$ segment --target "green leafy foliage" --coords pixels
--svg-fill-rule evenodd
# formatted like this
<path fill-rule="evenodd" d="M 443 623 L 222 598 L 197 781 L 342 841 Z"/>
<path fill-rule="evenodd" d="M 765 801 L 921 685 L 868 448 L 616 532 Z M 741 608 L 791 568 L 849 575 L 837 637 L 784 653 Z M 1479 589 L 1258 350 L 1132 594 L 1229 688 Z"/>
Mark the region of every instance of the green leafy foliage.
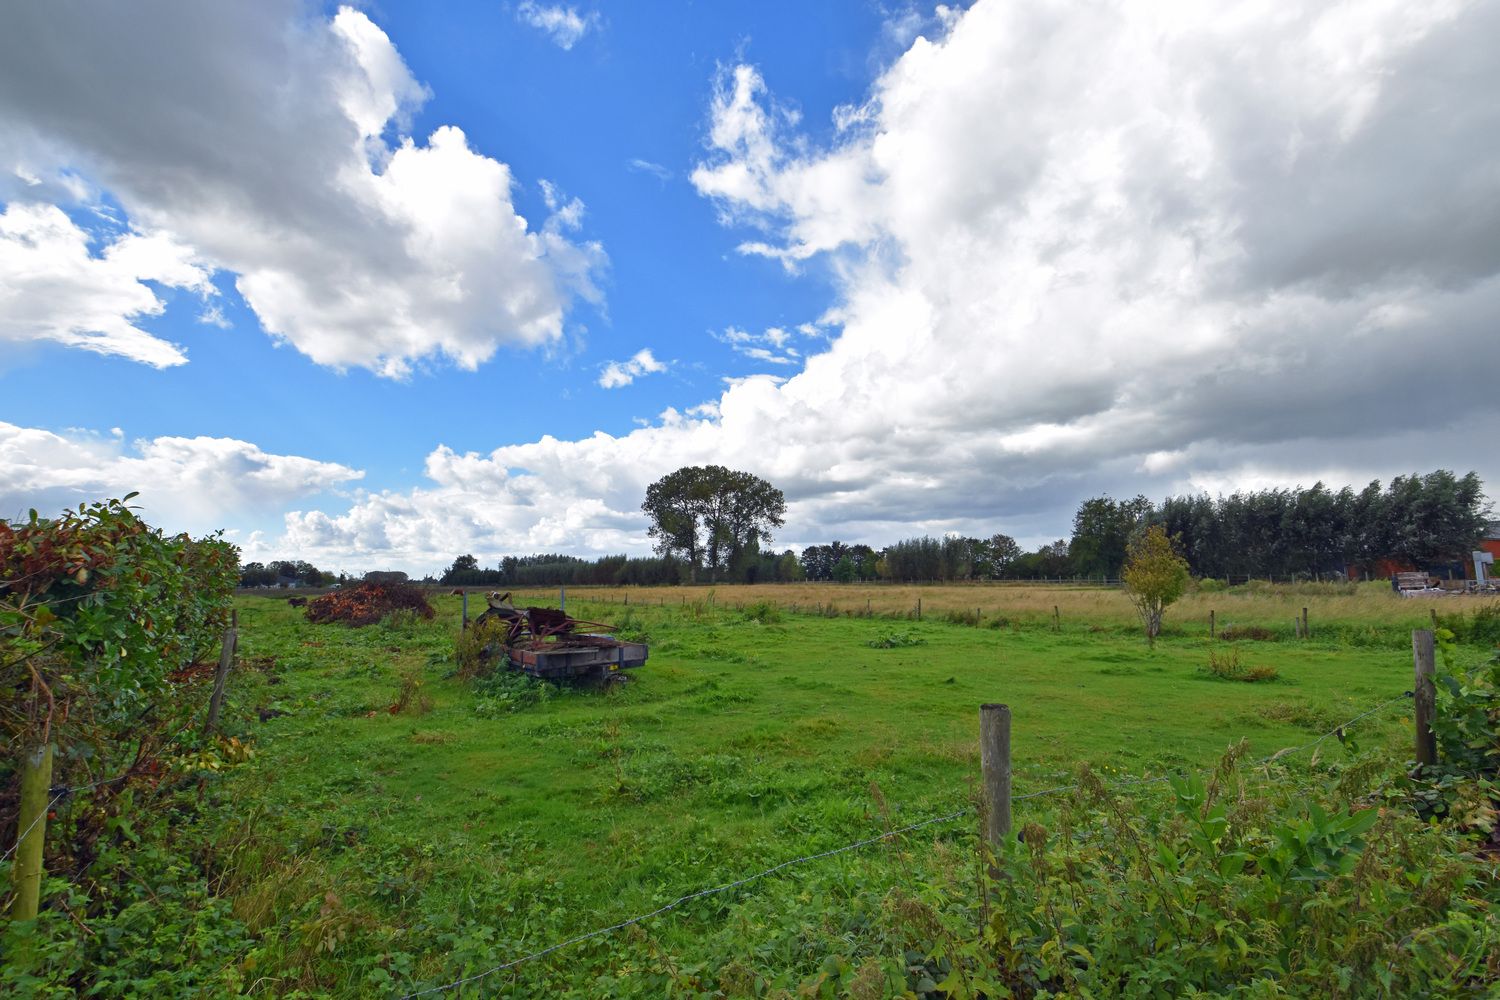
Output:
<path fill-rule="evenodd" d="M 1190 579 L 1187 563 L 1177 553 L 1161 525 L 1153 525 L 1130 543 L 1122 575 L 1125 590 L 1140 615 L 1148 640 L 1153 643 L 1160 633 L 1164 610 L 1182 596 Z"/>
<path fill-rule="evenodd" d="M 1468 996 L 1496 983 L 1495 949 L 1500 940 L 1493 885 L 1476 880 L 1450 832 L 1424 824 L 1411 814 L 1360 803 L 1376 767 L 1343 767 L 1344 781 L 1301 785 L 1284 775 L 1273 786 L 1257 791 L 1238 769 L 1239 748 L 1229 752 L 1212 775 L 1172 778 L 1170 802 L 1163 808 L 1155 796 L 1123 795 L 1086 767 L 1079 774 L 1080 791 L 1042 822 L 1029 821 L 993 860 L 998 878 L 984 879 L 980 894 L 963 894 L 961 862 L 931 883 L 904 889 L 893 915 L 910 962 L 952 996 Z"/>
<path fill-rule="evenodd" d="M 170 675 L 213 650 L 228 621 L 230 603 L 238 575 L 237 550 L 217 535 L 195 540 L 185 535 L 168 536 L 144 523 L 126 504 L 129 498 L 82 505 L 55 518 L 40 518 L 35 511 L 21 524 L 0 523 L 0 727 L 9 743 L 32 738 L 49 720 L 66 729 L 56 734 L 63 745 L 86 739 L 102 754 L 113 741 L 124 738 L 145 716 L 166 713 L 171 703 Z"/>
<path fill-rule="evenodd" d="M 1500 652 L 1486 663 L 1467 670 L 1455 666 L 1456 648 L 1453 633 L 1441 628 L 1435 633 L 1443 661 L 1435 682 L 1435 711 L 1432 728 L 1437 748 L 1437 764 L 1421 768 L 1413 782 L 1412 794 L 1425 814 L 1447 817 L 1458 825 L 1485 837 L 1492 846 L 1500 847 Z"/>

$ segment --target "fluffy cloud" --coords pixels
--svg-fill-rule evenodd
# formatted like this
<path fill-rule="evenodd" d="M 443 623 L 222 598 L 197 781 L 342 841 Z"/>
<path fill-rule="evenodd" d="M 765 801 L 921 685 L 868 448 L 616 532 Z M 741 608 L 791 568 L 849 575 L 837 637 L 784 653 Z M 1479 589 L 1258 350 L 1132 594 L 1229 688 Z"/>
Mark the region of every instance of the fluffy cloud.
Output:
<path fill-rule="evenodd" d="M 160 314 L 165 304 L 144 281 L 195 291 L 206 299 L 216 294 L 208 269 L 191 251 L 163 233 L 130 232 L 112 240 L 98 257 L 91 254 L 88 235 L 55 206 L 35 203 L 11 203 L 0 216 L 0 339 L 15 342 L 48 340 L 106 355 L 116 355 L 160 368 L 183 364 L 187 358 L 180 347 L 143 331 L 134 323 L 139 317 Z"/>
<path fill-rule="evenodd" d="M 674 412 L 627 436 L 538 442 L 473 456 L 438 449 L 429 459 L 430 488 L 364 500 L 344 515 L 302 514 L 288 522 L 289 544 L 348 544 L 416 559 L 420 551 L 643 548 L 637 504 L 646 484 L 677 466 L 711 461 L 756 471 L 788 492 L 788 542 L 887 538 L 918 531 L 1003 529 L 1035 541 L 1066 531 L 1073 505 L 1088 495 L 1371 478 L 1446 466 L 1500 480 L 1493 442 L 1500 425 L 1494 316 L 1500 315 L 1500 102 L 1500 64 L 1489 50 L 1500 33 L 1500 4 L 1486 2 L 1168 5 L 982 0 L 911 43 L 858 106 L 837 111 L 834 143 L 819 149 L 778 106 L 755 67 L 730 68 L 711 98 L 710 154 L 692 178 L 729 226 L 745 227 L 744 251 L 798 263 L 825 256 L 839 285 L 824 322 L 838 332 L 790 378 L 738 380 L 696 417 Z"/>
<path fill-rule="evenodd" d="M 159 437 L 127 443 L 118 427 L 107 436 L 79 430 L 57 433 L 0 422 L 0 517 L 15 517 L 31 506 L 47 513 L 102 497 L 119 497 L 136 490 L 141 494 L 133 503 L 140 504 L 153 524 L 174 531 L 207 532 L 230 522 L 285 508 L 294 501 L 362 477 L 363 473 L 342 465 L 295 456 L 269 454 L 249 442 L 228 438 Z"/>
<path fill-rule="evenodd" d="M 570 50 L 590 28 L 597 27 L 598 19 L 596 14 L 580 15 L 575 8 L 558 5 L 542 5 L 529 0 L 524 0 L 516 9 L 518 20 L 542 31 L 557 45 L 564 50 Z"/>
<path fill-rule="evenodd" d="M 653 352 L 648 348 L 639 351 L 626 361 L 612 361 L 604 364 L 597 384 L 607 390 L 631 384 L 637 378 L 646 374 L 665 372 L 668 366 L 654 358 Z"/>
<path fill-rule="evenodd" d="M 440 356 L 472 370 L 504 343 L 539 344 L 559 338 L 572 294 L 593 295 L 590 275 L 605 262 L 598 245 L 569 239 L 566 219 L 531 228 L 512 203 L 513 178 L 507 165 L 474 150 L 458 127 L 440 126 L 421 143 L 403 133 L 410 114 L 427 96 L 387 36 L 361 12 L 342 7 L 332 19 L 307 18 L 294 0 L 277 0 L 268 6 L 143 4 L 126 8 L 11 8 L 0 34 L 0 151 L 18 165 L 9 181 L 0 179 L 0 201 L 84 194 L 90 183 L 112 194 L 144 231 L 159 232 L 190 251 L 194 265 L 233 271 L 238 289 L 268 331 L 318 362 L 336 368 L 359 366 L 400 378 L 417 362 Z M 43 315 L 49 300 L 22 289 L 29 312 Z M 121 280 L 86 266 L 79 273 L 105 287 Z M 40 321 L 66 329 L 74 317 L 64 309 Z M 167 357 L 158 346 L 151 364 Z"/>

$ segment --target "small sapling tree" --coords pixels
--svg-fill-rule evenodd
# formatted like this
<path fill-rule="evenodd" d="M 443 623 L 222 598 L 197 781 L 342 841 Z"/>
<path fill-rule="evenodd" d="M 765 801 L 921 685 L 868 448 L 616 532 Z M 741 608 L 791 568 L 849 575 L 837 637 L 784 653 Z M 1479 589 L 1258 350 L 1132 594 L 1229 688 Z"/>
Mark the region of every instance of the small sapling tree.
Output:
<path fill-rule="evenodd" d="M 1159 633 L 1164 610 L 1184 593 L 1189 579 L 1188 565 L 1176 552 L 1163 527 L 1155 524 L 1130 543 L 1126 562 L 1122 573 L 1125 590 L 1140 614 L 1149 643 L 1153 645 Z"/>

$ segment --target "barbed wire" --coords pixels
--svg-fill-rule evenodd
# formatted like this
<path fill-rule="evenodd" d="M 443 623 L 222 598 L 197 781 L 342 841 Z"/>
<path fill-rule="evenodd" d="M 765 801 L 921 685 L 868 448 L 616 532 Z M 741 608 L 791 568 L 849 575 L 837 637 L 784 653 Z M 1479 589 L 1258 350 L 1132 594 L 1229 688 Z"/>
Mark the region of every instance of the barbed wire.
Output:
<path fill-rule="evenodd" d="M 923 820 L 837 848 L 788 860 L 757 873 L 720 885 L 683 895 L 655 909 L 608 926 L 573 937 L 510 961 L 448 983 L 405 994 L 400 1000 L 408 1000 L 456 989 L 588 940 L 639 924 L 672 910 L 692 900 L 728 891 L 769 876 L 784 869 L 852 851 L 920 829 L 954 820 L 973 812 L 974 806 L 967 805 L 955 811 Z M 1361 721 L 1413 696 L 1413 692 L 1408 691 L 1376 706 L 1335 727 L 1307 744 L 1282 750 L 1246 765 L 1253 768 L 1293 756 L 1316 746 Z M 1012 797 L 1012 803 L 1079 790 L 1077 783 L 1049 788 Z M 1169 782 L 1174 775 L 1162 775 L 1157 777 L 1128 780 L 1110 783 L 1111 789 Z M 1208 773 L 1211 768 L 1187 773 Z"/>

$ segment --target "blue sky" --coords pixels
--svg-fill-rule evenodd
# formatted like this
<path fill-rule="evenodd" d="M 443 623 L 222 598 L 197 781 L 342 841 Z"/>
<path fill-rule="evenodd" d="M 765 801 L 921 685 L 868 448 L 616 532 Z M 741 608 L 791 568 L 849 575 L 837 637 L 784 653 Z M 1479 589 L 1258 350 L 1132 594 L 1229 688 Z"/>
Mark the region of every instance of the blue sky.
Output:
<path fill-rule="evenodd" d="M 1074 506 L 1087 496 L 1355 482 L 1445 466 L 1494 478 L 1496 307 L 1500 302 L 1500 146 L 1495 65 L 1475 39 L 1494 37 L 1497 4 L 1473 2 L 1403 14 L 1374 3 L 1289 6 L 1275 19 L 1252 5 L 1078 7 L 982 0 L 969 8 L 867 3 L 306 5 L 289 0 L 263 5 L 146 4 L 127 16 L 86 7 L 11 8 L 0 19 L 0 514 L 141 490 L 148 516 L 171 528 L 227 529 L 251 559 L 299 555 L 330 567 L 436 569 L 459 553 L 647 551 L 638 502 L 646 484 L 680 465 L 714 461 L 751 469 L 785 489 L 791 506 L 779 543 L 884 542 L 916 533 L 1008 531 L 1030 545 L 1066 534 Z M 1392 409 L 1391 399 L 1464 400 L 1462 408 Z"/>
<path fill-rule="evenodd" d="M 602 243 L 610 259 L 600 278 L 607 300 L 571 310 L 564 339 L 546 353 L 511 347 L 473 373 L 438 363 L 402 381 L 315 365 L 267 338 L 226 272 L 215 276 L 227 330 L 198 323 L 199 297 L 151 283 L 169 305 L 162 315 L 140 319 L 141 328 L 187 348 L 191 363 L 164 371 L 49 345 L 6 372 L 6 420 L 45 428 L 122 426 L 131 437 L 170 435 L 249 436 L 269 452 L 308 453 L 364 470 L 367 489 L 398 488 L 417 475 L 435 437 L 459 450 L 488 450 L 503 441 L 627 432 L 671 404 L 683 409 L 719 395 L 722 379 L 767 370 L 712 337 L 728 328 L 792 327 L 814 320 L 828 307 L 829 285 L 816 265 L 795 276 L 774 262 L 738 256 L 736 231 L 717 224 L 713 207 L 694 192 L 687 177 L 703 155 L 710 89 L 720 68 L 763 49 L 765 64 L 794 85 L 807 118 L 826 123 L 833 106 L 859 99 L 879 58 L 891 56 L 882 11 L 871 3 L 836 4 L 689 4 L 670 17 L 642 4 L 611 7 L 566 51 L 503 4 L 385 4 L 364 8 L 399 46 L 401 57 L 432 94 L 410 119 L 409 134 L 424 136 L 443 124 L 460 123 L 474 148 L 502 158 L 515 172 L 515 207 L 529 220 L 548 215 L 540 183 L 544 178 L 587 205 L 582 234 Z M 597 385 L 601 365 L 627 359 L 645 348 L 672 368 L 611 391 Z M 97 237 L 121 230 L 79 206 L 70 217 Z"/>

